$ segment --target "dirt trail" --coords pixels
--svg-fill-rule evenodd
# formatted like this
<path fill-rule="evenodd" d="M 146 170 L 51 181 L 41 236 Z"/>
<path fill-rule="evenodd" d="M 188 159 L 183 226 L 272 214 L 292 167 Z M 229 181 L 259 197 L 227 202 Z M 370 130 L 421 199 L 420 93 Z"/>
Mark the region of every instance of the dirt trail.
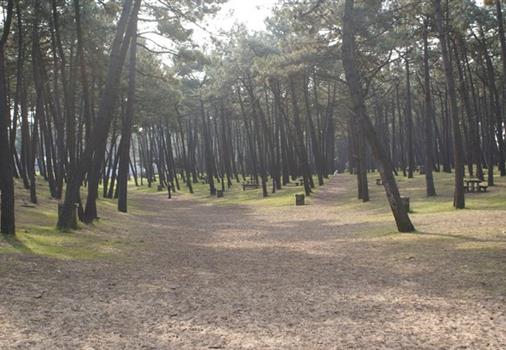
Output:
<path fill-rule="evenodd" d="M 463 256 L 442 244 L 431 258 L 416 253 L 425 244 L 418 242 L 405 252 L 403 243 L 357 236 L 356 232 L 374 228 L 372 224 L 344 214 L 337 218 L 332 205 L 334 197 L 343 191 L 336 178 L 317 195 L 311 206 L 263 210 L 240 206 L 230 207 L 199 204 L 181 197 L 168 202 L 163 196 L 137 195 L 137 206 L 152 214 L 134 217 L 124 238 L 135 247 L 120 259 L 89 261 L 63 261 L 28 255 L 0 255 L 0 349 L 327 349 L 506 349 L 505 283 L 495 275 L 476 276 L 468 271 L 452 268 L 453 264 L 472 263 L 472 255 Z M 504 265 L 505 259 L 491 254 L 486 262 Z"/>

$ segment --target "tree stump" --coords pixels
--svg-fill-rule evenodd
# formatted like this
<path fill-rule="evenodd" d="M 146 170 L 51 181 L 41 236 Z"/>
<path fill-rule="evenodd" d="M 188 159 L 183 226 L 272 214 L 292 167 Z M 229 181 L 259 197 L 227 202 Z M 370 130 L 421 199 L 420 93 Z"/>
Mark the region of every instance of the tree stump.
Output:
<path fill-rule="evenodd" d="M 216 194 L 217 198 L 223 198 L 224 196 L 224 191 L 222 190 L 216 190 Z"/>
<path fill-rule="evenodd" d="M 305 205 L 305 195 L 303 194 L 296 194 L 295 196 L 296 202 L 296 206 L 301 206 Z"/>
<path fill-rule="evenodd" d="M 410 198 L 408 197 L 403 196 L 402 198 L 401 196 L 401 202 L 403 206 L 407 213 L 408 212 L 409 214 L 410 210 Z"/>

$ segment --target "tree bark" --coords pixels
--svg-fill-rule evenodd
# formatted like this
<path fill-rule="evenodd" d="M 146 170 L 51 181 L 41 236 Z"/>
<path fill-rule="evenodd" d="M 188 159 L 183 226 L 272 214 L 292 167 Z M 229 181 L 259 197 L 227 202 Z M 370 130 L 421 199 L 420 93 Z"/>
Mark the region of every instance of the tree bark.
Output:
<path fill-rule="evenodd" d="M 381 143 L 368 116 L 365 104 L 364 93 L 361 83 L 359 71 L 355 65 L 356 61 L 355 54 L 354 0 L 346 0 L 342 26 L 343 38 L 342 49 L 343 59 L 343 63 L 346 79 L 349 89 L 355 117 L 359 119 L 365 135 L 375 158 L 378 163 L 381 176 L 389 203 L 399 231 L 402 232 L 413 232 L 415 229 L 402 203 L 396 182 L 393 173 L 393 168 L 388 155 L 382 147 Z"/>
<path fill-rule="evenodd" d="M 88 173 L 88 195 L 84 220 L 89 223 L 97 217 L 96 206 L 96 200 L 100 167 L 103 161 L 105 146 L 117 98 L 119 82 L 124 61 L 137 18 L 137 14 L 142 0 L 135 0 L 132 10 L 132 0 L 125 1 L 111 49 L 111 57 L 108 68 L 105 88 L 101 98 L 96 124 L 90 141 L 72 172 L 72 176 L 67 184 L 64 201 L 58 221 L 58 227 L 62 230 L 75 228 L 74 216 L 72 211 L 79 197 L 79 190 L 86 173 Z"/>
<path fill-rule="evenodd" d="M 454 75 L 453 74 L 453 68 L 451 64 L 448 46 L 448 32 L 447 27 L 444 23 L 441 7 L 441 0 L 434 0 L 435 10 L 435 22 L 439 33 L 443 62 L 450 105 L 450 114 L 452 122 L 454 158 L 455 176 L 454 201 L 453 205 L 458 209 L 465 209 L 464 178 L 464 156 L 460 126 L 460 122 L 458 114 L 457 100 Z"/>
<path fill-rule="evenodd" d="M 14 0 L 9 0 L 7 6 L 7 12 L 3 28 L 2 36 L 0 39 L 0 188 L 1 192 L 0 215 L 0 232 L 9 235 L 15 235 L 15 201 L 14 192 L 13 169 L 12 154 L 9 142 L 9 135 L 10 113 L 7 103 L 5 58 L 5 48 L 8 37 L 10 33 L 10 28 L 12 19 Z"/>
<path fill-rule="evenodd" d="M 436 194 L 433 177 L 433 149 L 432 116 L 434 112 L 433 109 L 430 80 L 429 58 L 428 39 L 428 24 L 424 22 L 423 34 L 423 41 L 424 53 L 423 57 L 424 75 L 425 111 L 424 125 L 425 151 L 425 163 L 424 167 L 426 183 L 426 193 L 428 197 L 435 196 Z"/>
<path fill-rule="evenodd" d="M 130 149 L 133 119 L 135 111 L 135 98 L 136 76 L 137 37 L 137 31 L 135 26 L 130 45 L 129 68 L 129 75 L 127 99 L 125 114 L 122 125 L 121 141 L 119 147 L 119 157 L 118 180 L 117 188 L 118 190 L 118 211 L 127 213 L 127 202 L 128 180 L 130 157 Z"/>

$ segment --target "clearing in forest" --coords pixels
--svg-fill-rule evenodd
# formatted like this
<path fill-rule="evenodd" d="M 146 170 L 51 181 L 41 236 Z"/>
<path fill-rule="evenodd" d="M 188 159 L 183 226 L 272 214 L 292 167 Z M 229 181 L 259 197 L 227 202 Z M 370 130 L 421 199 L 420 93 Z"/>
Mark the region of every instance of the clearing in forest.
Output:
<path fill-rule="evenodd" d="M 18 214 L 26 232 L 15 242 L 0 242 L 0 348 L 37 349 L 79 348 L 86 349 L 260 349 L 435 348 L 506 348 L 506 281 L 504 270 L 506 259 L 506 229 L 503 223 L 506 208 L 504 180 L 488 194 L 468 195 L 468 210 L 454 211 L 451 206 L 451 175 L 436 174 L 439 197 L 429 200 L 424 197 L 423 177 L 400 180 L 401 192 L 410 195 L 414 212 L 412 216 L 419 232 L 412 234 L 397 234 L 380 187 L 371 187 L 372 202 L 363 204 L 355 199 L 354 178 L 348 175 L 337 175 L 313 195 L 309 206 L 263 205 L 246 200 L 241 204 L 216 204 L 217 199 L 179 195 L 169 201 L 164 193 L 132 192 L 133 210 L 128 214 L 114 213 L 112 202 L 100 201 L 108 217 L 93 227 L 66 234 L 30 230 L 28 207 Z M 225 194 L 234 197 L 242 194 L 233 191 Z"/>

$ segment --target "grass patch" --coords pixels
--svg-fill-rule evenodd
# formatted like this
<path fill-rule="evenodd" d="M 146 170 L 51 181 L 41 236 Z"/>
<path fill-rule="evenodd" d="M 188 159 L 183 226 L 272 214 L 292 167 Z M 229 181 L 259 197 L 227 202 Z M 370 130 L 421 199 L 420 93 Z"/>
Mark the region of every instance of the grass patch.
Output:
<path fill-rule="evenodd" d="M 453 202 L 454 174 L 450 174 L 441 172 L 433 172 L 437 196 L 433 197 L 427 197 L 425 190 L 425 176 L 416 173 L 414 178 L 410 179 L 401 175 L 396 177 L 401 195 L 410 197 L 411 205 L 414 214 L 429 214 L 454 211 Z M 506 209 L 506 198 L 505 194 L 506 184 L 506 179 L 496 176 L 495 181 L 496 185 L 489 188 L 488 193 L 474 193 L 466 194 L 466 209 L 478 210 L 499 209 Z M 379 177 L 379 173 L 373 172 L 368 175 L 371 202 L 365 204 L 371 208 L 388 208 L 388 204 L 384 192 L 383 186 L 375 186 L 375 179 Z M 356 200 L 354 195 L 347 193 L 345 198 L 341 199 L 338 205 L 350 208 L 357 208 L 364 205 L 361 202 Z M 347 186 L 354 189 L 356 186 L 354 178 L 348 180 Z"/>
<path fill-rule="evenodd" d="M 117 249 L 118 244 L 110 241 L 88 232 L 77 231 L 70 233 L 61 233 L 52 227 L 38 226 L 24 228 L 16 233 L 16 237 L 2 236 L 0 240 L 0 253 L 19 253 L 40 255 L 53 258 L 65 260 L 89 260 L 107 257 Z"/>
<path fill-rule="evenodd" d="M 157 191 L 158 185 L 135 187 L 132 181 L 129 185 L 129 205 L 127 214 L 116 214 L 116 199 L 101 199 L 97 202 L 99 213 L 103 218 L 96 224 L 72 233 L 61 233 L 56 230 L 57 212 L 57 201 L 49 198 L 47 184 L 38 177 L 38 190 L 39 204 L 34 208 L 23 207 L 29 196 L 21 183 L 16 182 L 17 203 L 16 208 L 18 233 L 16 239 L 0 237 L 0 253 L 21 253 L 42 255 L 62 259 L 94 259 L 108 256 L 130 245 L 126 237 L 117 234 L 126 230 L 136 216 L 153 216 L 160 215 L 157 211 L 150 212 L 139 206 L 136 197 L 150 195 L 167 196 L 167 190 Z M 363 238 L 400 240 L 403 235 L 394 235 L 395 231 L 383 186 L 375 186 L 375 180 L 380 174 L 372 172 L 368 174 L 371 201 L 364 203 L 356 198 L 356 176 L 346 174 L 340 175 L 332 186 L 338 186 L 346 189 L 337 195 L 331 209 L 335 214 L 338 221 L 340 216 L 350 222 L 361 222 L 365 220 L 371 225 L 357 233 Z M 263 198 L 261 188 L 243 191 L 241 184 L 234 180 L 232 188 L 226 189 L 224 199 L 209 195 L 209 185 L 200 183 L 193 184 L 194 193 L 190 194 L 184 183 L 180 180 L 181 190 L 172 195 L 177 196 L 184 196 L 205 204 L 223 206 L 246 205 L 261 208 L 289 207 L 295 205 L 295 194 L 304 192 L 303 186 L 288 185 L 272 194 L 272 183 L 268 181 L 269 197 Z M 454 174 L 434 173 L 436 188 L 438 196 L 428 198 L 425 194 L 425 177 L 417 173 L 412 180 L 400 175 L 397 179 L 401 195 L 409 196 L 411 200 L 412 216 L 416 222 L 418 215 L 434 215 L 455 212 L 452 203 Z M 496 186 L 490 188 L 489 193 L 466 194 L 466 207 L 470 210 L 506 210 L 506 179 L 496 176 Z M 443 240 L 445 238 L 421 233 L 421 239 Z M 306 203 L 311 205 L 311 197 L 307 197 Z M 216 188 L 221 188 L 221 183 L 216 183 Z M 408 235 L 406 239 L 413 239 L 413 235 Z M 485 248 L 488 243 L 483 243 L 480 247 Z M 321 188 L 315 187 L 314 192 L 318 192 Z"/>
<path fill-rule="evenodd" d="M 291 184 L 285 186 L 281 189 L 272 194 L 272 181 L 267 181 L 268 197 L 264 197 L 261 186 L 257 189 L 249 189 L 243 192 L 242 185 L 233 180 L 233 185 L 229 188 L 225 187 L 224 198 L 216 198 L 216 196 L 211 196 L 209 190 L 209 185 L 200 183 L 193 184 L 193 189 L 194 193 L 191 195 L 185 185 L 177 195 L 191 196 L 191 198 L 200 202 L 209 203 L 215 205 L 248 205 L 257 206 L 276 207 L 291 206 L 295 205 L 295 194 L 304 193 L 304 187 Z M 221 189 L 221 183 L 215 183 L 216 189 Z M 310 204 L 310 197 L 306 197 L 306 203 Z M 314 180 L 317 184 L 317 179 L 315 176 Z M 312 191 L 316 192 L 318 189 L 316 188 Z"/>
<path fill-rule="evenodd" d="M 110 257 L 115 255 L 127 245 L 123 238 L 114 240 L 115 232 L 119 232 L 118 228 L 129 223 L 110 218 L 116 213 L 116 201 L 111 199 L 101 199 L 97 201 L 98 210 L 104 218 L 96 223 L 85 228 L 71 232 L 59 232 L 56 227 L 58 200 L 50 198 L 48 185 L 41 177 L 37 177 L 37 191 L 38 203 L 34 206 L 25 206 L 29 201 L 29 194 L 20 181 L 15 181 L 16 205 L 16 223 L 17 231 L 15 237 L 0 235 L 0 254 L 31 254 L 66 260 L 87 260 Z M 85 187 L 82 194 L 86 192 Z"/>

